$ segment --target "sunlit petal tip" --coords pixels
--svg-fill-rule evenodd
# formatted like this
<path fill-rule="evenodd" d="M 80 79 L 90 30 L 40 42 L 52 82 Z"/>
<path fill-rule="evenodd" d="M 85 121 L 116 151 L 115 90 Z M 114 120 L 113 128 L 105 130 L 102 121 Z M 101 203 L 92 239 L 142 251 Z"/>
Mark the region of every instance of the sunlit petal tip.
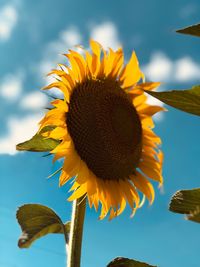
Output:
<path fill-rule="evenodd" d="M 134 210 L 133 208 L 130 216 L 130 218 L 133 218 L 137 210 L 135 207 Z"/>
<path fill-rule="evenodd" d="M 79 44 L 75 45 L 74 47 L 82 49 L 84 49 L 84 46 Z"/>
<path fill-rule="evenodd" d="M 106 214 L 105 213 L 101 214 L 98 218 L 98 220 L 103 220 L 106 216 Z"/>
<path fill-rule="evenodd" d="M 142 208 L 145 203 L 146 198 L 144 194 L 141 201 L 139 204 L 138 208 Z"/>
<path fill-rule="evenodd" d="M 61 187 L 66 184 L 66 182 L 69 180 L 65 178 L 67 177 L 62 177 L 64 178 L 59 178 L 59 187 Z"/>
<path fill-rule="evenodd" d="M 76 199 L 81 197 L 86 194 L 87 188 L 86 189 L 87 185 L 86 183 L 81 185 L 79 185 L 81 186 L 77 188 L 68 199 L 68 201 L 74 201 Z"/>
<path fill-rule="evenodd" d="M 146 78 L 145 77 L 144 73 L 142 71 L 141 73 L 141 78 L 143 83 L 145 83 Z"/>
<path fill-rule="evenodd" d="M 71 189 L 70 187 L 69 192 L 75 191 L 79 186 L 80 188 L 80 184 L 76 181 L 75 180 L 72 184 Z"/>
<path fill-rule="evenodd" d="M 100 48 L 103 46 L 97 41 L 93 39 L 90 39 L 90 46 L 98 46 Z"/>
<path fill-rule="evenodd" d="M 158 82 L 145 82 L 147 83 L 139 84 L 138 87 L 139 87 L 143 90 L 146 91 L 150 91 L 154 90 L 159 87 L 159 86 L 163 84 L 164 83 Z"/>
<path fill-rule="evenodd" d="M 54 74 L 54 70 L 52 70 L 44 76 L 48 77 Z"/>
<path fill-rule="evenodd" d="M 109 221 L 110 221 L 117 216 L 116 211 L 115 212 L 113 208 L 111 208 L 109 217 Z"/>
<path fill-rule="evenodd" d="M 162 182 L 158 184 L 158 187 L 162 193 L 164 189 L 163 182 Z"/>

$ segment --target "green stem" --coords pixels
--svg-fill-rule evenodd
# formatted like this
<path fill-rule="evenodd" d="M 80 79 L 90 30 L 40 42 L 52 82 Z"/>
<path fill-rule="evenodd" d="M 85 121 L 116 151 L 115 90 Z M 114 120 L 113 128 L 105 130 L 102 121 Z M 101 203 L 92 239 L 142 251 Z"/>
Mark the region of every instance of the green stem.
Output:
<path fill-rule="evenodd" d="M 85 214 L 86 200 L 85 196 L 78 199 L 73 202 L 73 206 L 71 224 L 69 240 L 68 255 L 67 263 L 67 267 L 80 267 L 81 257 L 81 253 L 82 237 L 84 221 Z"/>

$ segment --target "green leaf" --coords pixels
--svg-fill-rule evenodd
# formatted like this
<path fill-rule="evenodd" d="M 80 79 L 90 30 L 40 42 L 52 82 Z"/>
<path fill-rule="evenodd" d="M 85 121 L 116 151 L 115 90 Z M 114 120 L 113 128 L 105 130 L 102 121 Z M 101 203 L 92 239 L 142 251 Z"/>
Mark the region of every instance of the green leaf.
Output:
<path fill-rule="evenodd" d="M 117 258 L 116 258 L 106 266 L 109 267 L 157 267 L 155 266 L 149 265 L 149 264 L 133 260 L 133 259 L 124 258 L 120 257 L 119 257 Z"/>
<path fill-rule="evenodd" d="M 180 29 L 175 32 L 177 32 L 183 34 L 192 35 L 198 37 L 200 37 L 200 24 L 195 24 L 197 25 L 192 25 L 185 28 Z"/>
<path fill-rule="evenodd" d="M 18 244 L 19 248 L 26 248 L 30 247 L 33 242 L 38 239 L 48 234 L 53 233 L 63 233 L 65 237 L 66 243 L 68 240 L 68 236 L 70 228 L 70 222 L 63 224 L 59 216 L 51 209 L 49 207 L 38 204 L 25 204 L 18 209 L 17 212 L 16 216 L 19 224 L 20 224 L 22 230 L 22 234 L 19 239 Z"/>
<path fill-rule="evenodd" d="M 185 217 L 189 220 L 200 223 L 200 188 L 195 188 L 197 189 L 187 190 L 181 190 L 175 193 L 172 198 L 169 206 L 169 210 L 176 213 L 184 214 L 188 215 Z"/>
<path fill-rule="evenodd" d="M 191 214 L 187 216 L 187 219 L 195 222 L 200 223 L 200 206 L 198 206 L 196 210 L 191 213 Z"/>
<path fill-rule="evenodd" d="M 43 133 L 55 127 L 47 126 L 38 133 L 35 135 L 29 140 L 19 144 L 16 147 L 17 150 L 22 151 L 26 151 L 43 152 L 47 152 L 53 150 L 60 142 L 60 141 L 50 138 L 48 138 L 48 139 L 42 136 L 42 132 Z"/>
<path fill-rule="evenodd" d="M 196 115 L 200 116 L 200 85 L 196 86 L 195 86 L 190 89 L 186 90 L 176 90 L 161 92 L 157 92 L 149 91 L 145 90 L 145 92 L 165 103 L 177 109 Z"/>

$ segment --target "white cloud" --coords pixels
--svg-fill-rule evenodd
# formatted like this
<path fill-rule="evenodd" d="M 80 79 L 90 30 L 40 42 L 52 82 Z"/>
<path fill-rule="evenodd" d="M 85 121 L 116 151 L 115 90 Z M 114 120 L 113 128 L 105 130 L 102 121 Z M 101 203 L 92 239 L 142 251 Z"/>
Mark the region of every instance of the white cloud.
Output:
<path fill-rule="evenodd" d="M 185 57 L 180 59 L 175 62 L 175 70 L 176 70 L 174 74 L 175 74 L 175 80 L 178 82 L 185 82 L 195 80 L 200 80 L 200 64 L 198 64 L 195 62 L 189 57 Z"/>
<path fill-rule="evenodd" d="M 150 61 L 143 69 L 146 76 L 150 79 L 156 81 L 164 81 L 169 79 L 172 75 L 173 66 L 173 62 L 163 53 L 161 52 L 157 52 L 152 55 Z"/>
<path fill-rule="evenodd" d="M 23 85 L 23 81 L 24 77 L 23 73 L 19 73 L 15 74 L 8 74 L 1 80 L 0 87 L 0 97 L 2 97 L 9 101 L 12 101 L 17 100 L 21 93 Z"/>
<path fill-rule="evenodd" d="M 29 139 L 35 134 L 38 129 L 38 123 L 40 120 L 42 116 L 41 114 L 37 114 L 35 115 L 27 116 L 23 118 L 19 118 L 15 117 L 8 118 L 8 133 L 3 136 L 0 136 L 0 154 L 4 154 L 15 155 L 17 152 L 15 148 L 16 144 L 25 141 Z"/>
<path fill-rule="evenodd" d="M 79 45 L 81 44 L 82 40 L 82 36 L 80 32 L 77 27 L 73 26 L 70 26 L 64 30 L 59 33 L 59 36 L 57 40 L 48 43 L 45 49 L 45 53 L 43 59 L 42 59 L 37 67 L 37 73 L 39 77 L 39 79 L 44 81 L 44 85 L 47 85 L 56 80 L 49 76 L 44 78 L 44 76 L 48 73 L 53 69 L 57 68 L 57 63 L 61 63 L 65 60 L 66 62 L 66 58 L 60 54 L 67 53 L 69 49 L 73 47 L 74 50 L 79 50 L 79 48 L 74 48 L 74 46 Z M 54 88 L 48 91 L 49 94 L 56 97 L 63 97 L 63 95 L 58 89 Z"/>
<path fill-rule="evenodd" d="M 47 46 L 46 51 L 46 57 L 48 54 L 51 58 L 53 53 L 54 53 L 53 59 L 54 58 L 55 60 L 55 55 L 58 56 L 59 54 L 66 53 L 69 48 L 71 48 L 76 45 L 80 45 L 81 43 L 82 37 L 77 27 L 73 26 L 71 26 L 66 29 L 60 32 L 59 35 L 58 40 L 50 42 Z"/>
<path fill-rule="evenodd" d="M 80 45 L 83 40 L 83 36 L 79 30 L 76 26 L 72 25 L 59 33 L 58 39 L 48 43 L 45 49 L 44 48 L 45 53 L 43 58 L 37 67 L 37 71 L 40 79 L 52 69 L 57 67 L 57 63 L 61 63 L 66 59 L 60 54 L 67 53 L 68 49 L 72 48 L 79 51 L 81 53 L 81 49 L 73 47 L 76 45 Z M 104 22 L 104 23 L 92 26 L 90 32 L 90 37 L 100 42 L 103 46 L 107 47 L 111 47 L 115 49 L 119 47 L 120 43 L 117 29 L 114 23 L 110 22 Z M 46 82 L 49 83 L 50 77 L 46 78 Z"/>
<path fill-rule="evenodd" d="M 20 107 L 27 110 L 39 110 L 43 108 L 48 104 L 48 100 L 47 96 L 43 93 L 38 91 L 39 92 L 32 92 L 26 95 L 24 95 L 20 103 Z"/>
<path fill-rule="evenodd" d="M 44 58 L 39 64 L 39 68 L 37 70 L 39 71 L 39 75 L 43 77 L 47 75 L 45 74 L 47 74 L 53 69 L 51 68 L 55 68 L 56 62 L 55 64 L 54 60 L 49 60 L 48 58 Z M 50 77 L 45 77 L 45 79 L 47 79 Z"/>
<path fill-rule="evenodd" d="M 75 45 L 80 45 L 81 43 L 82 37 L 79 31 L 75 26 L 72 26 L 68 28 L 60 33 L 60 39 L 63 43 L 64 44 L 68 46 L 69 47 L 71 47 Z"/>
<path fill-rule="evenodd" d="M 56 64 L 62 62 L 64 58 L 65 57 L 61 57 L 61 54 L 66 53 L 67 53 L 68 49 L 69 49 L 76 45 L 80 45 L 81 43 L 82 37 L 78 29 L 74 26 L 71 26 L 66 29 L 60 32 L 58 39 L 58 40 L 48 43 L 45 49 L 45 54 L 39 65 L 39 71 L 42 76 L 48 73 L 52 68 L 56 68 Z"/>
<path fill-rule="evenodd" d="M 12 5 L 6 5 L 0 9 L 0 40 L 1 40 L 5 41 L 9 39 L 14 28 L 16 24 L 18 19 L 18 15 L 16 10 L 14 6 Z"/>
<path fill-rule="evenodd" d="M 105 47 L 111 47 L 114 49 L 116 49 L 120 47 L 121 46 L 119 38 L 117 29 L 114 23 L 112 22 L 105 22 L 103 23 L 98 25 L 94 25 L 91 30 L 90 37 L 91 35 L 91 38 L 99 42 Z"/>
<path fill-rule="evenodd" d="M 190 18 L 199 12 L 199 8 L 198 5 L 197 5 L 194 3 L 189 3 L 187 4 L 181 8 L 179 14 L 181 18 L 186 19 Z"/>
<path fill-rule="evenodd" d="M 190 57 L 189 56 L 181 58 L 177 60 L 173 60 L 168 57 L 168 56 L 161 52 L 155 52 L 151 57 L 149 63 L 148 63 L 144 66 L 142 68 L 146 76 L 149 80 L 165 82 L 178 82 L 176 83 L 185 82 L 192 82 L 200 80 L 200 65 L 196 62 Z"/>

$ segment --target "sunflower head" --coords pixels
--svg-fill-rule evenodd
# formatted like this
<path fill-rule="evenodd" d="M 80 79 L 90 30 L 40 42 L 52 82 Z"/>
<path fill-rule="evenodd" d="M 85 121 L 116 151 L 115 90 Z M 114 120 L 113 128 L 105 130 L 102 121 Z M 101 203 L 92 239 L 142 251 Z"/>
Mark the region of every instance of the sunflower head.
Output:
<path fill-rule="evenodd" d="M 154 90 L 160 83 L 145 83 L 143 74 L 140 69 L 136 55 L 133 51 L 130 61 L 124 66 L 124 57 L 122 49 L 115 51 L 111 49 L 105 51 L 98 42 L 90 40 L 91 52 L 82 49 L 81 53 L 71 50 L 66 55 L 69 65 L 59 64 L 59 69 L 52 70 L 50 75 L 54 75 L 55 81 L 43 89 L 47 90 L 55 87 L 62 91 L 64 99 L 57 99 L 51 102 L 52 106 L 40 123 L 40 130 L 47 126 L 52 126 L 42 134 L 47 138 L 52 138 L 60 141 L 56 148 L 51 151 L 55 160 L 63 158 L 64 160 L 60 177 L 60 185 L 63 185 L 72 178 L 74 183 L 69 191 L 73 191 L 68 200 L 72 201 L 83 196 L 87 197 L 90 207 L 94 206 L 96 210 L 101 206 L 100 219 L 102 219 L 109 213 L 110 219 L 122 213 L 128 203 L 134 215 L 137 208 L 141 206 L 139 191 L 152 203 L 154 199 L 154 190 L 150 181 L 155 180 L 162 184 L 162 153 L 159 149 L 160 139 L 152 130 L 154 126 L 152 116 L 164 108 L 157 106 L 151 106 L 146 103 L 147 98 L 143 90 Z"/>

